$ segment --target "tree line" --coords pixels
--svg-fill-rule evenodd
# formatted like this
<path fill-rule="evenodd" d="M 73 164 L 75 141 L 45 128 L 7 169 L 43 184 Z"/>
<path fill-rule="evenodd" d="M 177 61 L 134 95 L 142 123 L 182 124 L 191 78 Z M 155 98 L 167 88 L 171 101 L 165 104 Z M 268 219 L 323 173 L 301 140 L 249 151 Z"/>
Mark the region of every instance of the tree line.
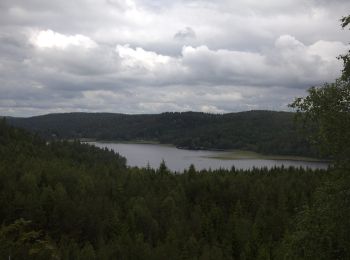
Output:
<path fill-rule="evenodd" d="M 294 123 L 294 113 L 288 112 L 262 111 L 250 111 L 246 112 L 223 114 L 212 114 L 196 112 L 171 112 L 149 115 L 131 115 L 108 113 L 74 113 L 52 114 L 28 118 L 8 118 L 9 123 L 35 132 L 48 139 L 53 138 L 65 139 L 84 138 L 93 138 L 101 140 L 133 141 L 142 140 L 173 144 L 179 147 L 190 149 L 238 149 L 254 151 L 265 154 L 286 155 L 318 156 L 317 150 L 313 148 L 305 137 L 299 132 Z"/>

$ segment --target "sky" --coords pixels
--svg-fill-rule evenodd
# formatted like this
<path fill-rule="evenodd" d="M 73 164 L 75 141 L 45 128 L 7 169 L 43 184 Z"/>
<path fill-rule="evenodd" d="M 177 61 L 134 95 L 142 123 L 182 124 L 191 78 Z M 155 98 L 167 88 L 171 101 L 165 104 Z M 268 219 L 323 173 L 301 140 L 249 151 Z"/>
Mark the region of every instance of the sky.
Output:
<path fill-rule="evenodd" d="M 297 97 L 306 95 L 309 87 L 334 81 L 340 74 L 343 65 L 336 57 L 349 49 L 349 31 L 340 29 L 340 18 L 349 14 L 350 0 L 216 0 L 76 0 L 72 1 L 52 0 L 0 0 L 0 116 L 31 116 L 50 113 L 73 112 L 109 112 L 135 114 L 171 111 L 198 111 L 214 113 L 224 113 L 259 109 L 276 110 L 289 110 L 288 105 Z"/>

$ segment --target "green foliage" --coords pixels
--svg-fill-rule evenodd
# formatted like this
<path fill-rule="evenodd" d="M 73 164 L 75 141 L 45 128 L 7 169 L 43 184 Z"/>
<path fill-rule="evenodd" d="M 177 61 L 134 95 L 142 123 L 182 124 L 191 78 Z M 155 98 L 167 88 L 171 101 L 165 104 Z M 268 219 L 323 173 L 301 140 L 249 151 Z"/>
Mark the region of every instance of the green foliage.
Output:
<path fill-rule="evenodd" d="M 0 258 L 8 258 L 9 252 L 18 259 L 112 259 L 257 259 L 276 258 L 286 252 L 284 238 L 286 233 L 293 228 L 292 220 L 305 205 L 311 207 L 312 194 L 325 181 L 326 171 L 294 168 L 253 169 L 248 171 L 232 169 L 233 170 L 198 171 L 192 166 L 182 174 L 172 174 L 163 162 L 157 170 L 150 169 L 126 168 L 124 159 L 112 152 L 76 142 L 57 142 L 46 143 L 20 130 L 8 126 L 2 121 L 0 128 L 0 151 L 4 156 L 0 157 L 0 218 L 2 225 L 0 240 Z M 19 230 L 16 237 L 10 235 L 9 228 Z"/>
<path fill-rule="evenodd" d="M 321 87 L 312 87 L 309 91 L 308 97 L 298 98 L 290 105 L 297 110 L 297 114 L 308 130 L 311 130 L 309 134 L 315 143 L 317 143 L 323 152 L 329 154 L 334 157 L 339 167 L 350 167 L 350 80 L 350 50 L 348 53 L 339 57 L 343 60 L 344 66 L 341 77 L 333 83 L 327 84 Z M 350 15 L 341 19 L 343 29 L 350 24 Z"/>
<path fill-rule="evenodd" d="M 44 236 L 42 231 L 37 231 L 30 228 L 31 221 L 27 221 L 23 219 L 18 219 L 13 223 L 9 225 L 2 225 L 0 232 L 0 255 L 2 259 L 6 259 L 11 257 L 14 259 L 59 259 L 58 255 L 58 251 L 55 245 L 52 241 L 48 236 Z"/>
<path fill-rule="evenodd" d="M 288 249 L 286 254 L 291 259 L 350 259 L 350 241 L 348 232 L 350 229 L 350 184 L 349 171 L 345 172 L 343 170 L 334 172 L 331 179 L 323 185 L 314 193 L 311 207 L 307 207 L 299 213 L 295 221 L 295 227 L 290 235 L 286 239 L 286 248 Z"/>
<path fill-rule="evenodd" d="M 346 54 L 339 57 L 344 61 L 344 67 L 341 78 L 334 83 L 330 84 L 326 84 L 322 87 L 316 88 L 310 88 L 308 97 L 296 99 L 292 106 L 297 109 L 299 116 L 306 125 L 308 129 L 312 130 L 310 134 L 311 138 L 317 142 L 322 150 L 335 158 L 335 168 L 330 170 L 326 182 L 322 185 L 313 193 L 310 205 L 298 214 L 294 221 L 294 227 L 285 238 L 285 255 L 287 259 L 350 259 L 350 241 L 348 233 L 350 229 L 350 128 L 350 69 L 349 65 L 350 57 L 350 51 Z M 350 16 L 342 18 L 342 26 L 345 27 L 350 23 Z"/>
<path fill-rule="evenodd" d="M 350 159 L 350 91 L 350 81 L 337 80 L 335 83 L 330 84 L 326 84 L 322 87 L 309 89 L 309 95 L 305 97 L 296 99 L 291 106 L 297 109 L 298 115 L 306 127 L 311 130 L 310 135 L 314 143 L 315 143 L 321 148 L 324 153 L 328 153 L 335 158 L 337 162 L 348 163 Z"/>

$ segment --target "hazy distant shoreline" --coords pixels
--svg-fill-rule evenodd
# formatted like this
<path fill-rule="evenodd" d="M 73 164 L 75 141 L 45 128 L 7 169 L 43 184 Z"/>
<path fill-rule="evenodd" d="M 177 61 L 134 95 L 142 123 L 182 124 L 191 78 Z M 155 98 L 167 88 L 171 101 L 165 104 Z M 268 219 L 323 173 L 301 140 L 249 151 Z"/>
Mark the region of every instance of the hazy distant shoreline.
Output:
<path fill-rule="evenodd" d="M 213 149 L 200 149 L 180 148 L 173 144 L 163 144 L 158 141 L 154 140 L 101 140 L 90 138 L 80 138 L 79 141 L 88 143 L 92 143 L 96 142 L 99 143 L 122 144 L 136 144 L 155 145 L 173 147 L 182 150 L 196 151 L 196 150 L 212 152 L 214 154 L 202 157 L 206 158 L 224 160 L 262 159 L 263 160 L 286 160 L 293 161 L 316 162 L 321 162 L 328 163 L 332 160 L 328 160 L 316 158 L 302 156 L 280 155 L 275 155 L 263 154 L 252 151 L 235 149 L 223 149 L 217 150 Z"/>

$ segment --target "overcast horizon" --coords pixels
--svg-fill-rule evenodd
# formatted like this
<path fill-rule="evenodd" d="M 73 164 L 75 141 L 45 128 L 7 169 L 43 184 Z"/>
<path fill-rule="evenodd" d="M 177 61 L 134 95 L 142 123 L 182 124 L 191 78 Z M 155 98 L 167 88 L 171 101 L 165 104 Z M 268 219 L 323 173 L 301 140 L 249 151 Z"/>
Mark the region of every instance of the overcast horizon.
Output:
<path fill-rule="evenodd" d="M 0 4 L 0 116 L 19 116 L 23 117 L 62 112 L 105 112 L 134 114 L 193 111 L 216 113 L 225 113 L 252 110 L 271 110 L 286 111 L 295 97 L 304 96 L 308 88 L 334 81 L 341 74 L 342 62 L 335 58 L 349 49 L 349 30 L 341 30 L 340 18 L 349 14 L 350 1 L 342 0 L 331 1 L 319 0 L 302 1 L 298 0 L 279 1 L 275 0 L 262 1 L 254 0 L 223 1 L 193 0 L 107 0 L 103 1 L 83 0 L 70 1 L 2 0 Z"/>

